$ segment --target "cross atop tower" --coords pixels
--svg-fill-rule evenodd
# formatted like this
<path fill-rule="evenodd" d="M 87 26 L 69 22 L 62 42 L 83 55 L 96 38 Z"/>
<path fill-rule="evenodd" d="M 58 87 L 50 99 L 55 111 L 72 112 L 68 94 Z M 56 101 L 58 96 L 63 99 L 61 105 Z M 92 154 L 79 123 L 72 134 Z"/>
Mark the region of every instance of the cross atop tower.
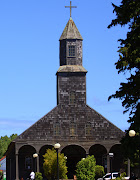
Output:
<path fill-rule="evenodd" d="M 70 8 L 70 18 L 71 16 L 71 9 L 73 8 L 77 8 L 77 6 L 71 6 L 71 0 L 70 2 L 70 6 L 65 6 L 65 8 Z"/>

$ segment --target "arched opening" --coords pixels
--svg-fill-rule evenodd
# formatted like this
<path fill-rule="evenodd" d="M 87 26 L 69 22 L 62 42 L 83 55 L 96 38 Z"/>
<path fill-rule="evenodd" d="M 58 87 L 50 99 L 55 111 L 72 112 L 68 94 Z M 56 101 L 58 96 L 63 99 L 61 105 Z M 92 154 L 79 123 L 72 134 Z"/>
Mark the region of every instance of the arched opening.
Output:
<path fill-rule="evenodd" d="M 94 155 L 95 159 L 96 159 L 96 163 L 97 165 L 101 165 L 105 167 L 104 168 L 105 172 L 107 172 L 107 152 L 106 148 L 102 145 L 98 144 L 94 144 L 96 145 L 91 146 L 89 150 L 89 155 Z"/>
<path fill-rule="evenodd" d="M 121 144 L 117 144 L 113 146 L 112 146 L 110 150 L 110 153 L 113 153 L 113 157 L 111 158 L 110 159 L 110 168 L 112 172 L 117 171 L 115 172 L 119 172 L 120 168 L 123 168 L 123 155 L 121 147 Z"/>
<path fill-rule="evenodd" d="M 19 166 L 19 174 L 20 180 L 23 176 L 23 179 L 29 178 L 30 176 L 30 174 L 31 170 L 36 171 L 36 166 L 35 162 L 36 164 L 34 157 L 33 159 L 33 154 L 37 152 L 36 151 L 35 148 L 29 145 L 26 145 L 22 146 L 19 150 L 19 156 L 18 160 Z"/>
<path fill-rule="evenodd" d="M 43 154 L 44 155 L 46 153 L 47 149 L 51 149 L 54 147 L 51 145 L 46 145 L 42 146 L 39 152 L 39 164 L 40 172 L 42 173 L 43 177 L 45 177 L 44 174 L 43 166 L 44 160 Z"/>
<path fill-rule="evenodd" d="M 67 175 L 69 179 L 73 179 L 73 175 L 75 174 L 76 166 L 76 165 L 82 158 L 86 157 L 86 152 L 81 146 L 75 145 L 69 145 L 62 149 L 61 153 L 65 153 L 64 154 L 67 158 L 67 163 L 68 171 Z"/>

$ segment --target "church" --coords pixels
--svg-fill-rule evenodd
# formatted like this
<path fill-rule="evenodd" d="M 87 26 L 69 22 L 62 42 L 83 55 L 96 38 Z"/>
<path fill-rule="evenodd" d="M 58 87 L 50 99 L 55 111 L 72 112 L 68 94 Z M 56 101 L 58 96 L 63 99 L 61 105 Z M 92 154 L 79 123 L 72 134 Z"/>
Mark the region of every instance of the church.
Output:
<path fill-rule="evenodd" d="M 59 47 L 60 66 L 56 73 L 57 83 L 57 104 L 54 108 L 21 134 L 10 144 L 6 153 L 6 171 L 8 180 L 19 180 L 22 176 L 25 180 L 29 175 L 32 169 L 43 174 L 43 156 L 48 148 L 53 148 L 54 144 L 58 142 L 61 146 L 59 152 L 63 153 L 67 158 L 68 174 L 68 178 L 72 179 L 75 172 L 77 162 L 89 155 L 94 155 L 96 159 L 96 164 L 104 166 L 105 172 L 115 171 L 119 171 L 123 163 L 123 157 L 122 157 L 120 141 L 124 133 L 117 127 L 95 110 L 87 105 L 86 98 L 86 77 L 87 71 L 82 65 L 83 60 L 82 55 L 83 51 L 82 46 L 83 39 L 70 14 L 70 18 L 67 23 L 60 37 L 59 42 L 60 42 Z M 38 156 L 36 158 L 32 157 L 35 152 Z M 70 3 L 70 11 L 72 7 Z M 113 157 L 109 157 L 110 153 Z"/>

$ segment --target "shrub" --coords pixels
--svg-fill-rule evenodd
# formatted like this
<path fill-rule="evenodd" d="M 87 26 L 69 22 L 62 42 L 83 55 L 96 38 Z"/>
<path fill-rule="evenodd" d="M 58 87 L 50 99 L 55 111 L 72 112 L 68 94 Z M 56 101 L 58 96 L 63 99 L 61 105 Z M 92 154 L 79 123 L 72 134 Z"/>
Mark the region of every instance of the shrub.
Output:
<path fill-rule="evenodd" d="M 93 155 L 91 156 L 86 157 L 88 158 L 83 159 L 77 163 L 76 170 L 76 176 L 78 180 L 94 180 L 95 178 L 95 169 L 96 161 Z"/>
<path fill-rule="evenodd" d="M 57 177 L 57 154 L 55 149 L 48 149 L 45 155 L 44 156 L 44 161 L 43 165 L 44 173 L 48 180 L 56 179 Z M 62 179 L 67 179 L 67 177 L 66 172 L 67 174 L 66 158 L 65 158 L 63 153 L 58 153 L 59 163 L 59 178 Z"/>
<path fill-rule="evenodd" d="M 97 179 L 103 177 L 104 173 L 105 175 L 104 171 L 104 167 L 100 165 L 96 165 L 95 168 L 95 179 Z"/>
<path fill-rule="evenodd" d="M 116 180 L 121 180 L 126 179 L 124 177 L 126 176 L 126 172 L 124 172 L 120 174 L 120 177 L 117 177 Z"/>
<path fill-rule="evenodd" d="M 42 180 L 43 179 L 42 174 L 43 173 L 37 172 L 35 174 L 35 179 L 38 180 Z"/>

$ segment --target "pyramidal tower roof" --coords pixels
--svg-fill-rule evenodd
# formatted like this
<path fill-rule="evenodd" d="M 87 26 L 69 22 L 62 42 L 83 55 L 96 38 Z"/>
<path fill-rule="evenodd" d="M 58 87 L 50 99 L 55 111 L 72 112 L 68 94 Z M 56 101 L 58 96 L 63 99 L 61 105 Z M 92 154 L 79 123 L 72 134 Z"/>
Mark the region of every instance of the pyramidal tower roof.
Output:
<path fill-rule="evenodd" d="M 74 22 L 72 18 L 70 16 L 70 18 L 64 29 L 64 30 L 59 40 L 68 39 L 76 39 L 83 40 L 83 39 L 81 35 Z"/>

